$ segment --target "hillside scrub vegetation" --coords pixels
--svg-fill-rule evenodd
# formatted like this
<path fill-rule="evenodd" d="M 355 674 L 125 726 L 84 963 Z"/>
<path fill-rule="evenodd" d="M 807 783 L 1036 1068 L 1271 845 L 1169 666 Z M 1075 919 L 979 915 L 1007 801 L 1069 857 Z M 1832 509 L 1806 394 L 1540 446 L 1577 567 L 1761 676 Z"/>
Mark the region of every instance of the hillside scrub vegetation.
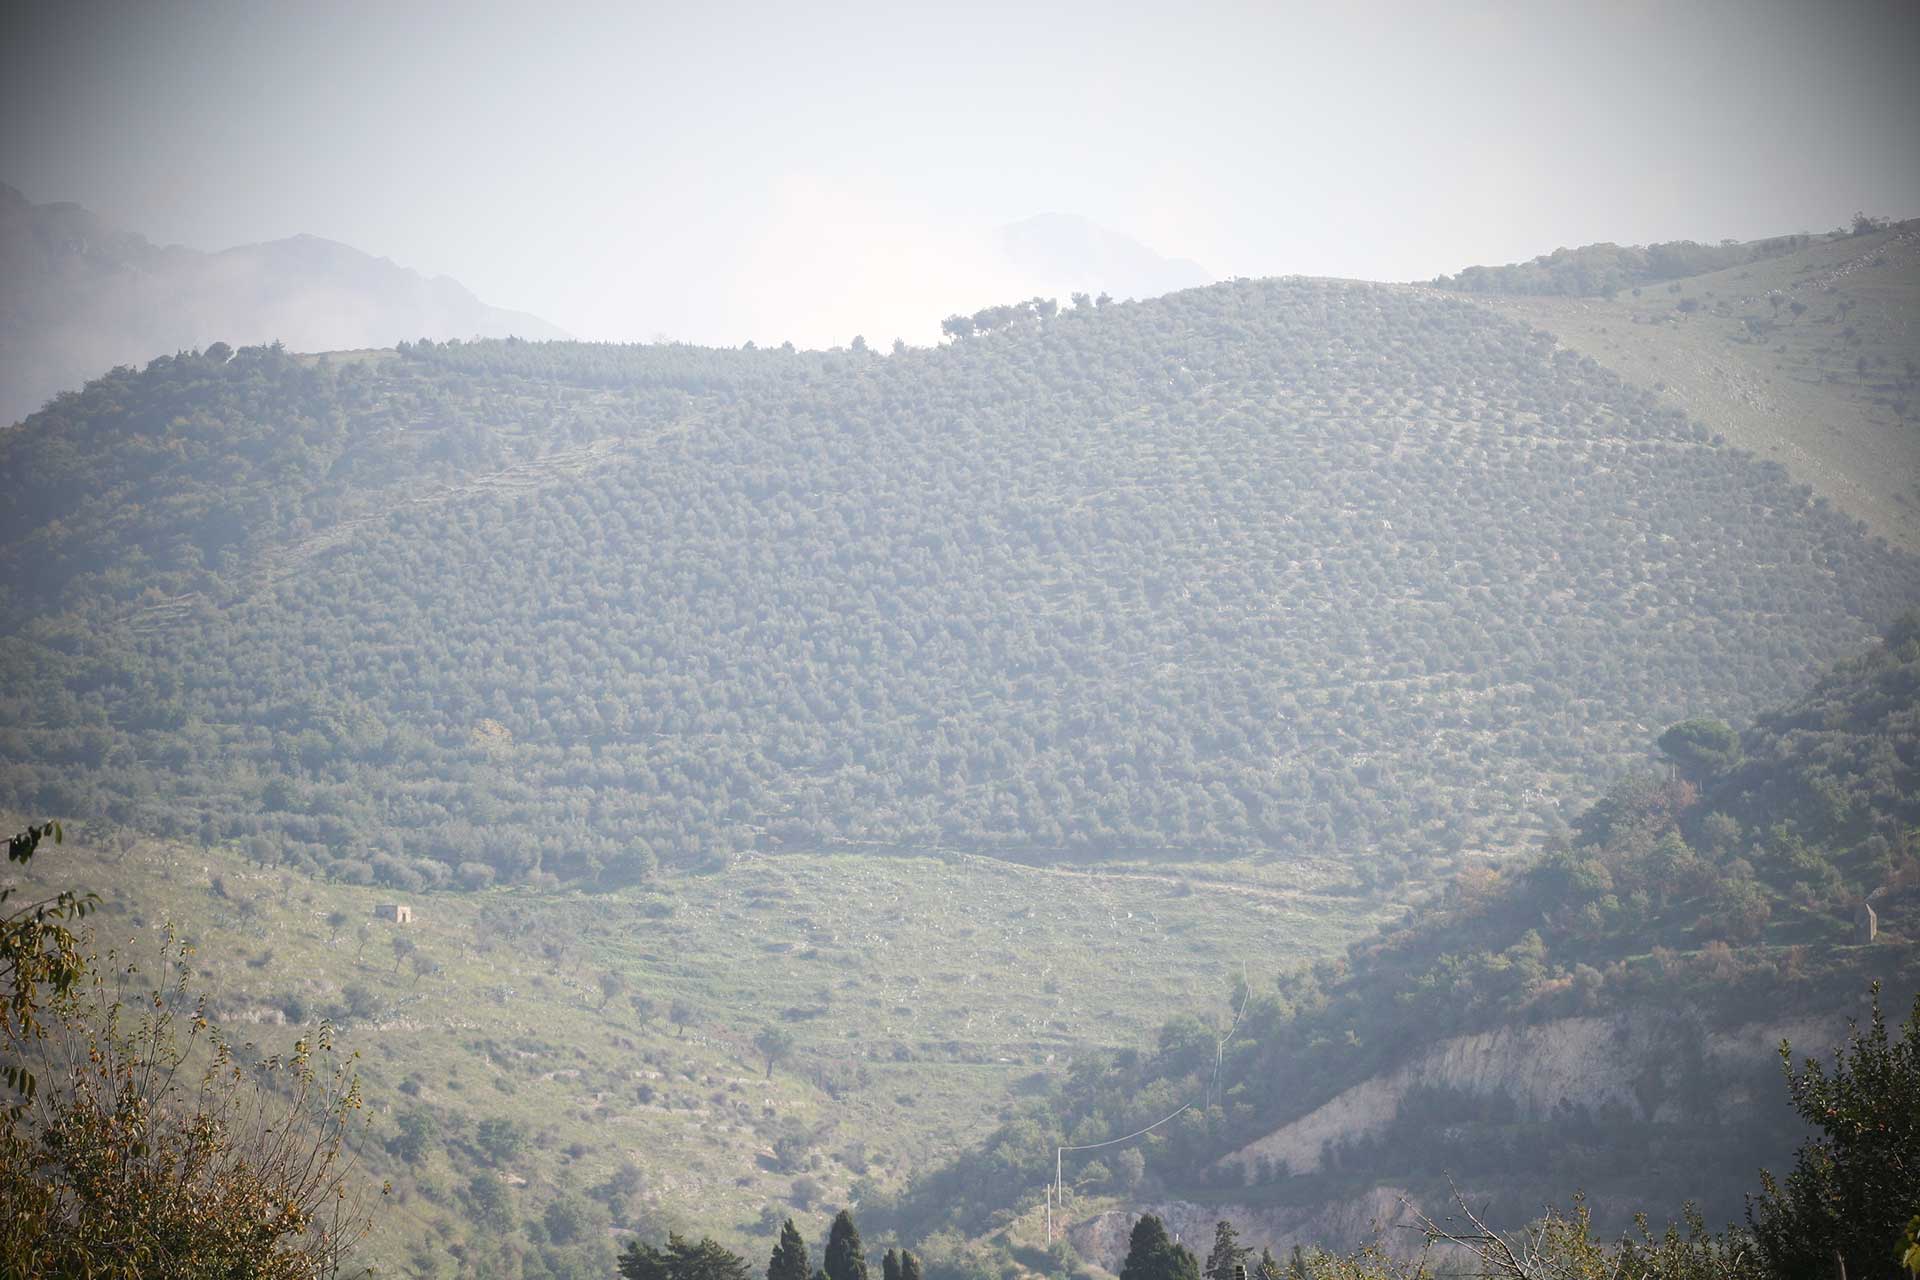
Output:
<path fill-rule="evenodd" d="M 1790 481 L 1550 340 L 1461 300 L 1385 287 L 1273 279 L 1216 286 L 1137 304 L 1010 308 L 938 350 L 809 352 L 477 342 L 311 361 L 268 347 L 181 353 L 89 383 L 0 437 L 0 566 L 9 636 L 0 804 L 102 819 L 402 891 L 491 883 L 635 885 L 661 865 L 716 866 L 744 851 L 956 849 L 1029 860 L 1337 857 L 1362 888 L 1424 875 L 1433 852 L 1512 851 L 1554 827 L 1559 804 L 1634 756 L 1632 724 L 1673 722 L 1704 706 L 1743 717 L 1879 628 L 1920 589 L 1920 568 Z"/>
<path fill-rule="evenodd" d="M 1906 1280 L 1915 1230 L 1909 1211 L 1920 1191 L 1920 1172 L 1910 1157 L 1920 1137 L 1920 997 L 1897 1037 L 1890 1036 L 1874 985 L 1869 1027 L 1851 1026 L 1828 1071 L 1811 1058 L 1796 1070 L 1789 1045 L 1780 1047 L 1790 1094 L 1813 1134 L 1800 1144 L 1795 1169 L 1784 1185 L 1762 1171 L 1762 1192 L 1749 1201 L 1748 1225 L 1711 1229 L 1699 1209 L 1688 1203 L 1663 1228 L 1642 1213 L 1624 1230 L 1609 1232 L 1597 1224 L 1585 1196 L 1575 1192 L 1569 1209 L 1554 1207 L 1523 1225 L 1503 1229 L 1457 1190 L 1440 1216 L 1415 1211 L 1419 1251 L 1372 1242 L 1350 1253 L 1297 1245 L 1284 1265 L 1266 1248 L 1256 1260 L 1231 1220 L 1219 1219 L 1205 1265 L 1151 1212 L 1133 1221 L 1118 1280 L 1423 1280 L 1435 1275 L 1472 1274 L 1503 1280 L 1797 1280 L 1835 1268 L 1866 1280 Z M 1039 1274 L 1094 1275 L 1068 1245 L 1051 1244 L 1044 1250 L 1013 1244 L 1007 1232 L 995 1232 L 988 1240 L 964 1243 L 946 1232 L 931 1237 L 925 1274 L 933 1280 L 971 1280 Z M 663 1249 L 640 1239 L 629 1243 L 617 1262 L 623 1280 L 748 1280 L 748 1261 L 706 1236 L 696 1244 L 671 1232 Z M 809 1249 L 791 1217 L 784 1219 L 765 1270 L 766 1280 L 868 1280 L 869 1257 L 851 1213 L 842 1208 L 828 1230 L 820 1271 L 809 1273 Z M 920 1280 L 924 1264 L 912 1251 L 889 1249 L 883 1260 L 884 1280 Z"/>
<path fill-rule="evenodd" d="M 1738 733 L 1698 720 L 1661 734 L 1669 763 L 1622 779 L 1534 859 L 1519 865 L 1468 864 L 1435 902 L 1351 946 L 1345 961 L 1320 961 L 1254 988 L 1238 985 L 1211 1020 L 1184 1010 L 1143 1050 L 1077 1060 L 1060 1095 L 1032 1102 L 973 1152 L 923 1176 L 896 1205 L 868 1207 L 908 1236 L 947 1222 L 972 1231 L 1038 1203 L 1056 1143 L 1092 1144 L 1132 1131 L 1190 1101 L 1196 1105 L 1139 1145 L 1150 1194 L 1249 1204 L 1317 1203 L 1383 1183 L 1441 1195 L 1449 1177 L 1490 1196 L 1508 1217 L 1530 1211 L 1542 1176 L 1578 1177 L 1586 1190 L 1653 1204 L 1693 1199 L 1731 1217 L 1750 1171 L 1792 1144 L 1792 1117 L 1777 1107 L 1723 1116 L 1698 1063 L 1622 1084 L 1622 1103 L 1530 1113 L 1509 1097 L 1432 1088 L 1409 1091 L 1389 1124 L 1369 1139 L 1329 1145 L 1310 1168 L 1268 1161 L 1252 1141 L 1446 1037 L 1562 1019 L 1626 1014 L 1685 1019 L 1678 1044 L 1697 1045 L 1704 1031 L 1795 1009 L 1829 1011 L 1849 1005 L 1871 976 L 1920 986 L 1920 614 L 1906 614 L 1871 651 L 1839 663 L 1803 696 Z M 1872 905 L 1878 930 L 1871 946 L 1858 945 L 1862 907 Z M 1823 1096 L 1817 1068 L 1795 1098 Z M 1757 1074 L 1727 1096 L 1762 1096 Z"/>

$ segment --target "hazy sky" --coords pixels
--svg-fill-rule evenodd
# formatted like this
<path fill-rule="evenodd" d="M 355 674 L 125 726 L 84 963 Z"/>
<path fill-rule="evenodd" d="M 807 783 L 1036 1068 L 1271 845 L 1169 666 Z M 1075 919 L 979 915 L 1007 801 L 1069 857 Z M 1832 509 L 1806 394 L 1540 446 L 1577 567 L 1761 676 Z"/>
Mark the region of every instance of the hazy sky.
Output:
<path fill-rule="evenodd" d="M 1712 239 L 1831 228 L 1855 211 L 1920 215 L 1920 3 L 1271 4 L 588 4 L 584 5 L 15 3 L 0 17 L 0 177 L 36 201 L 73 200 L 153 239 L 209 249 L 310 231 L 466 284 L 490 303 L 533 311 L 586 337 L 846 341 L 856 329 L 882 343 L 911 322 L 996 300 L 966 242 L 983 229 L 1051 209 L 1081 214 L 1225 276 L 1292 272 L 1401 280 L 1596 240 Z"/>

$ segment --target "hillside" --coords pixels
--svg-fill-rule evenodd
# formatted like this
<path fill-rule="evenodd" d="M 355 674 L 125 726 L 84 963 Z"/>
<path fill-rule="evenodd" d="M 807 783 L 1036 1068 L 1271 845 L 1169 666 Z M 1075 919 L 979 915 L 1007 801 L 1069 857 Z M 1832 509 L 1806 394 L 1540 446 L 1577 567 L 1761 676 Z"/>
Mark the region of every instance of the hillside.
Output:
<path fill-rule="evenodd" d="M 1278 1247 L 1317 1240 L 1356 1245 L 1376 1222 L 1398 1219 L 1402 1194 L 1437 1208 L 1454 1182 L 1510 1225 L 1536 1215 L 1544 1199 L 1584 1190 L 1603 1220 L 1622 1225 L 1634 1210 L 1669 1216 L 1691 1198 L 1715 1221 L 1735 1220 L 1763 1162 L 1780 1170 L 1797 1139 L 1773 1052 L 1782 1038 L 1817 1056 L 1842 1033 L 1841 1014 L 1858 1014 L 1870 979 L 1888 982 L 1887 1009 L 1903 1010 L 1920 984 L 1920 614 L 1908 614 L 1875 649 L 1840 664 L 1801 697 L 1736 734 L 1716 722 L 1693 721 L 1662 737 L 1667 764 L 1623 781 L 1583 814 L 1574 833 L 1526 865 L 1463 867 L 1440 898 L 1350 948 L 1344 963 L 1318 963 L 1242 993 L 1238 1021 L 1204 1005 L 1165 1024 L 1155 1049 L 1079 1065 L 1060 1096 L 1034 1104 L 974 1153 L 923 1179 L 893 1212 L 908 1235 L 951 1223 L 972 1231 L 1020 1214 L 1015 1239 L 1032 1234 L 1054 1142 L 1091 1143 L 1133 1130 L 1192 1100 L 1194 1109 L 1142 1142 L 1130 1184 L 1117 1180 L 1113 1161 L 1069 1172 L 1082 1193 L 1072 1237 L 1097 1260 L 1110 1258 L 1109 1206 L 1158 1205 L 1190 1231 L 1227 1215 Z M 1878 934 L 1868 943 L 1855 919 L 1863 899 L 1876 908 Z"/>
<path fill-rule="evenodd" d="M 17 190 L 0 183 L 0 274 L 8 283 L 0 298 L 0 424 L 17 421 L 53 397 L 117 365 L 143 363 L 156 354 L 200 348 L 220 342 L 236 345 L 278 341 L 305 351 L 385 346 L 422 337 L 565 337 L 562 331 L 532 316 L 487 306 L 450 278 L 428 278 L 342 244 L 307 235 L 208 254 L 176 246 L 155 246 L 137 233 L 113 227 L 74 203 L 33 205 Z"/>
<path fill-rule="evenodd" d="M 1898 546 L 1920 552 L 1920 331 L 1920 223 L 1908 222 L 1786 248 L 1791 236 L 1772 243 L 1784 249 L 1715 269 L 1621 287 L 1602 296 L 1530 296 L 1523 281 L 1494 274 L 1472 295 L 1490 307 L 1552 334 L 1568 348 L 1598 361 L 1737 446 L 1786 466 L 1791 475 Z"/>
<path fill-rule="evenodd" d="M 1378 913 L 1358 900 L 1320 892 L 1339 868 L 1301 869 L 1302 888 L 1247 897 L 1197 880 L 1018 868 L 985 860 L 799 856 L 743 860 L 722 874 L 666 877 L 651 890 L 599 895 L 521 889 L 410 895 L 413 922 L 401 927 L 373 918 L 373 905 L 391 895 L 252 864 L 233 851 L 157 841 L 94 823 L 75 823 L 66 843 L 4 882 L 100 891 L 99 942 L 152 969 L 168 922 L 195 944 L 210 1015 L 234 1036 L 275 1052 L 324 1016 L 339 1023 L 342 1047 L 358 1054 L 371 1125 L 355 1143 L 368 1191 L 390 1178 L 363 1261 L 389 1274 L 437 1275 L 455 1257 L 473 1274 L 523 1274 L 501 1258 L 530 1251 L 557 1275 L 611 1275 L 600 1228 L 656 1232 L 693 1225 L 753 1254 L 763 1252 L 768 1206 L 800 1217 L 903 1184 L 906 1175 L 987 1132 L 1012 1100 L 1035 1093 L 1091 1049 L 1116 1049 L 1150 1034 L 1166 1007 L 1244 967 L 1262 971 L 1333 953 Z M 591 1227 L 582 1241 L 553 1240 L 549 1215 L 577 1210 Z M 755 1038 L 773 1026 L 793 1041 L 769 1074 Z M 419 1241 L 437 1261 L 412 1267 Z"/>
<path fill-rule="evenodd" d="M 0 438 L 0 480 L 21 499 L 0 515 L 0 577 L 9 587 L 4 800 L 36 811 L 90 815 L 405 889 L 452 882 L 633 884 L 659 863 L 716 866 L 743 851 L 960 849 L 1026 860 L 1339 858 L 1362 885 L 1428 875 L 1435 855 L 1513 851 L 1557 824 L 1658 725 L 1703 708 L 1748 715 L 1878 629 L 1920 589 L 1920 562 L 1888 549 L 1772 465 L 1711 442 L 1705 430 L 1606 372 L 1476 304 L 1388 287 L 1278 280 L 1214 286 L 1135 305 L 994 308 L 973 320 L 990 330 L 934 350 L 805 352 L 489 342 L 307 361 L 267 348 L 166 359 L 89 384 Z"/>
<path fill-rule="evenodd" d="M 1827 237 L 1802 233 L 1749 242 L 1726 241 L 1714 246 L 1683 240 L 1625 247 L 1611 242 L 1559 249 L 1526 262 L 1496 266 L 1472 265 L 1451 276 L 1441 275 L 1432 282 L 1436 287 L 1460 292 L 1509 296 L 1611 297 L 1621 291 L 1748 265 L 1791 254 Z M 1862 223 L 1862 231 L 1873 229 L 1871 221 Z"/>

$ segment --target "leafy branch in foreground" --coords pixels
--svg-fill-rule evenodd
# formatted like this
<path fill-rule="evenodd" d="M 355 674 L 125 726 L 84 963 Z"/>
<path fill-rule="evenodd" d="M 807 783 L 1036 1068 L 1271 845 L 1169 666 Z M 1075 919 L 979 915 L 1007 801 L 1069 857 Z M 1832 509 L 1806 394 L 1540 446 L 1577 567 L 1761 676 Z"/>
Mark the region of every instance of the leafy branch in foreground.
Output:
<path fill-rule="evenodd" d="M 57 998 L 49 1012 L 58 1022 L 46 1038 L 48 1083 L 29 1112 L 0 1131 L 0 1198 L 13 1208 L 0 1230 L 0 1272 L 23 1280 L 72 1275 L 113 1278 L 163 1274 L 188 1280 L 309 1280 L 336 1275 L 370 1223 L 353 1193 L 355 1163 L 344 1141 L 362 1102 L 351 1060 L 336 1057 L 330 1026 L 249 1068 L 188 993 L 190 948 L 169 936 L 166 957 L 173 978 L 161 988 L 123 999 L 96 970 L 85 994 Z"/>
<path fill-rule="evenodd" d="M 1759 1249 L 1773 1271 L 1781 1275 L 1831 1272 L 1836 1258 L 1843 1259 L 1848 1275 L 1895 1277 L 1901 1269 L 1897 1244 L 1904 1226 L 1920 1205 L 1920 995 L 1898 1039 L 1890 1038 L 1876 982 L 1873 986 L 1870 1022 L 1866 1031 L 1850 1019 L 1846 1043 L 1835 1048 L 1830 1069 L 1810 1058 L 1796 1071 L 1789 1043 L 1782 1042 L 1780 1053 L 1795 1111 L 1820 1133 L 1800 1147 L 1794 1170 L 1781 1182 L 1763 1172 L 1763 1194 L 1749 1204 L 1749 1222 Z"/>
<path fill-rule="evenodd" d="M 27 1044 L 44 1036 L 42 999 L 64 997 L 87 971 L 77 937 L 69 927 L 98 906 L 97 895 L 65 891 L 20 907 L 0 918 L 0 1053 L 0 1081 L 30 1102 L 37 1090 L 37 1080 L 23 1060 Z M 56 820 L 29 826 L 9 839 L 8 863 L 27 864 L 47 838 L 60 845 L 65 833 Z M 0 903 L 4 903 L 16 892 L 12 886 L 0 887 Z M 15 1113 L 24 1102 L 13 1102 L 7 1110 Z"/>
<path fill-rule="evenodd" d="M 136 994 L 125 989 L 136 967 L 115 971 L 113 987 L 67 924 L 92 910 L 98 899 L 69 890 L 0 919 L 0 1030 L 4 1030 L 6 1080 L 21 1094 L 0 1116 L 0 1274 L 15 1280 L 127 1280 L 159 1274 L 186 1280 L 317 1280 L 336 1276 L 371 1222 L 355 1194 L 356 1164 L 344 1141 L 362 1103 L 352 1061 L 335 1055 L 330 1025 L 256 1065 L 218 1033 L 189 993 L 191 948 L 168 932 L 159 986 Z M 44 839 L 62 840 L 59 824 L 34 826 L 10 840 L 9 860 L 24 864 Z"/>

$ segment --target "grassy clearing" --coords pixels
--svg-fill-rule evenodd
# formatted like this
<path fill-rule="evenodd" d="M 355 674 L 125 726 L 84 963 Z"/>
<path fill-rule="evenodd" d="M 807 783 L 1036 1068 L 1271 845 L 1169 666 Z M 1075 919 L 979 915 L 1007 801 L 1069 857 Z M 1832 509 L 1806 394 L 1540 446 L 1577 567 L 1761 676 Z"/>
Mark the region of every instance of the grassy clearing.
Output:
<path fill-rule="evenodd" d="M 693 1224 L 760 1252 L 763 1212 L 849 1199 L 861 1177 L 885 1187 L 981 1136 L 1017 1094 L 1043 1088 L 1087 1047 L 1140 1045 L 1176 1010 L 1221 1016 L 1232 978 L 1244 967 L 1258 977 L 1335 950 L 1377 918 L 1381 908 L 1325 892 L 1338 868 L 1297 867 L 1295 887 L 1230 885 L 1233 867 L 1197 864 L 1154 875 L 1033 869 L 983 859 L 796 855 L 741 860 L 722 873 L 666 879 L 654 890 L 607 895 L 511 890 L 418 897 L 410 926 L 374 920 L 373 906 L 393 895 L 250 865 L 234 854 L 70 828 L 70 842 L 36 861 L 28 884 L 76 884 L 102 893 L 101 942 L 141 950 L 169 920 L 196 942 L 219 1023 L 272 1049 L 293 1038 L 287 1014 L 347 1013 L 343 1044 L 360 1054 L 372 1120 L 365 1162 L 396 1189 L 382 1207 L 371 1255 L 397 1262 L 410 1240 L 456 1241 L 471 1231 L 460 1189 L 490 1163 L 506 1179 L 523 1222 L 559 1194 L 587 1197 L 625 1163 L 640 1168 L 642 1190 L 610 1205 L 614 1224 Z M 399 1109 L 429 1107 L 449 1141 L 413 1168 L 383 1150 Z M 494 1163 L 481 1157 L 473 1132 L 482 1119 L 514 1120 L 529 1138 L 522 1153 Z M 753 1039 L 768 1025 L 790 1031 L 794 1047 L 769 1080 Z M 609 997 L 599 980 L 615 973 L 627 988 Z M 634 1009 L 633 994 L 653 1001 L 651 1018 Z"/>

